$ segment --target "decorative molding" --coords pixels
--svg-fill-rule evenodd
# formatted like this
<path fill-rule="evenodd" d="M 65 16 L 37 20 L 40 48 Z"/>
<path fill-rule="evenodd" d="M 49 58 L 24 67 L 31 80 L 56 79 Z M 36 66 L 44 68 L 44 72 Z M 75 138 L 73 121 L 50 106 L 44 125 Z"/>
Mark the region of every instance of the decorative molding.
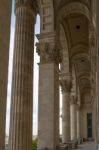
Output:
<path fill-rule="evenodd" d="M 61 9 L 60 10 L 57 17 L 58 19 L 58 21 L 62 22 L 65 17 L 71 14 L 76 13 L 80 13 L 84 15 L 88 18 L 89 22 L 91 19 L 91 15 L 90 11 L 86 5 L 82 3 L 78 2 L 74 2 L 70 3 L 66 5 L 63 5 L 65 6 Z"/>
<path fill-rule="evenodd" d="M 30 0 L 15 0 L 15 14 L 17 9 L 17 8 L 24 7 L 25 7 L 34 12 L 35 12 L 36 15 L 38 13 L 38 9 L 37 0 L 32 0 L 34 1 Z"/>
<path fill-rule="evenodd" d="M 43 42 L 45 43 L 36 43 L 37 51 L 37 52 L 40 57 L 40 64 L 49 63 L 53 62 L 58 63 L 60 63 L 62 60 L 62 56 L 61 51 L 56 45 L 52 45 L 52 44 L 48 42 Z"/>
<path fill-rule="evenodd" d="M 66 93 L 71 91 L 72 84 L 70 80 L 60 80 L 61 90 L 62 88 L 62 93 Z"/>
<path fill-rule="evenodd" d="M 83 58 L 89 61 L 89 58 L 87 53 L 81 52 L 80 54 L 79 52 L 75 54 L 71 57 L 71 63 L 73 63 L 77 60 Z"/>

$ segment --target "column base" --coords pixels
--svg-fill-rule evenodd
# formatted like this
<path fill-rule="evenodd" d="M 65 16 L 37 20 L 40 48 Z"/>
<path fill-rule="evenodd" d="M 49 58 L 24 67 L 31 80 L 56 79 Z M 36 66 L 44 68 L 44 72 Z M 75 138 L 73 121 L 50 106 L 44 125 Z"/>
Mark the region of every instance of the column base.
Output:
<path fill-rule="evenodd" d="M 80 138 L 77 140 L 78 144 L 79 145 L 83 143 L 83 138 Z"/>
<path fill-rule="evenodd" d="M 76 149 L 78 146 L 78 141 L 77 140 L 75 141 L 71 141 L 66 143 L 62 143 L 60 146 L 60 150 L 67 150 Z"/>
<path fill-rule="evenodd" d="M 63 146 L 56 146 L 56 149 L 47 148 L 46 146 L 46 148 L 38 149 L 39 150 L 67 150 L 69 149 L 64 149 L 60 148 Z"/>
<path fill-rule="evenodd" d="M 60 147 L 59 150 L 69 150 L 69 148 L 68 143 L 62 143 L 61 145 L 60 143 Z"/>
<path fill-rule="evenodd" d="M 78 147 L 78 143 L 76 139 L 75 141 L 72 141 L 69 143 L 68 144 L 69 149 L 76 149 Z"/>

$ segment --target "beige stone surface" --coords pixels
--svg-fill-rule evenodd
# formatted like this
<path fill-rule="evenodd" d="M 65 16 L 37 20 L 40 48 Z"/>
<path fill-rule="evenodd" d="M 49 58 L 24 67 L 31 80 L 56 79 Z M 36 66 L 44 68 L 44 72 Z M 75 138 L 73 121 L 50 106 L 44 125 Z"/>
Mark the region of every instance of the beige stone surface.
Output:
<path fill-rule="evenodd" d="M 44 64 L 40 64 L 39 67 L 39 103 L 38 110 L 39 108 L 38 115 L 38 150 L 46 148 L 53 150 L 56 150 L 56 146 L 60 145 L 59 144 L 59 92 L 58 75 L 58 66 L 53 63 L 48 63 Z"/>
<path fill-rule="evenodd" d="M 65 143 L 69 142 L 70 140 L 70 93 L 67 93 L 63 92 L 62 95 L 63 99 L 62 114 L 62 142 Z"/>
<path fill-rule="evenodd" d="M 77 104 L 75 103 L 71 103 L 70 106 L 70 119 L 71 133 L 71 140 L 76 141 L 77 139 L 77 113 L 76 108 L 77 110 Z"/>
<path fill-rule="evenodd" d="M 31 150 L 32 121 L 32 88 L 33 66 L 33 58 L 34 26 L 36 13 L 40 14 L 40 35 L 37 36 L 39 41 L 38 48 L 37 50 L 40 56 L 39 89 L 39 115 L 38 128 L 39 132 L 38 139 L 38 150 L 47 147 L 52 150 L 55 150 L 59 143 L 59 76 L 61 73 L 64 79 L 68 79 L 69 73 L 71 77 L 69 79 L 72 84 L 71 94 L 76 95 L 76 104 L 72 102 L 69 109 L 69 102 L 65 101 L 65 99 L 69 99 L 69 94 L 63 94 L 63 135 L 66 142 L 69 137 L 69 123 L 71 128 L 71 140 L 75 140 L 80 137 L 87 139 L 87 113 L 92 113 L 92 125 L 93 137 L 99 144 L 99 55 L 99 10 L 99 0 L 94 1 L 84 0 L 75 1 L 71 0 L 39 0 L 35 1 L 29 0 L 15 0 L 16 26 L 14 56 L 13 78 L 12 97 L 11 117 L 10 132 L 10 150 Z M 6 106 L 7 84 L 8 66 L 10 22 L 11 12 L 11 0 L 1 0 L 0 3 L 0 74 L 0 150 L 4 150 L 4 141 L 5 119 Z M 78 103 L 81 109 L 77 112 L 76 106 Z M 68 113 L 70 108 L 70 114 Z M 70 117 L 70 123 L 68 122 Z"/>
<path fill-rule="evenodd" d="M 79 106 L 77 106 L 77 112 L 76 110 L 77 114 L 77 139 L 80 139 L 81 137 L 81 112 Z"/>
<path fill-rule="evenodd" d="M 31 4 L 24 5 L 24 2 L 22 3 L 21 4 L 19 0 L 18 7 L 16 5 L 16 19 L 15 38 L 14 49 L 13 68 L 12 88 L 11 111 L 10 122 L 9 148 L 9 150 L 31 150 L 32 148 L 32 126 L 33 114 L 32 116 L 33 110 L 33 58 L 34 34 L 35 15 L 35 11 L 30 8 L 29 5 Z"/>

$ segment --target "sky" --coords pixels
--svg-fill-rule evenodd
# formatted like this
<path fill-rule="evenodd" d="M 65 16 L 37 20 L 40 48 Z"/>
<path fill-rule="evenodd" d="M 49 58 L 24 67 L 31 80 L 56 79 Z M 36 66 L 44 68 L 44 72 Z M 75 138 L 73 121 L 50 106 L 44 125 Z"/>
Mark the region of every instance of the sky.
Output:
<path fill-rule="evenodd" d="M 7 104 L 6 119 L 6 135 L 9 135 L 9 129 L 10 113 L 10 109 L 11 95 L 11 91 L 12 75 L 12 70 L 13 60 L 13 56 L 14 40 L 15 24 L 14 6 L 13 2 L 12 4 L 12 8 L 11 23 L 11 28 L 10 41 L 9 56 L 9 61 L 8 76 L 8 83 L 7 98 Z M 35 35 L 34 50 L 34 77 L 35 81 L 34 79 L 34 84 L 33 86 L 35 87 L 33 93 L 33 135 L 37 135 L 38 125 L 38 119 L 37 121 L 38 115 L 38 72 L 39 68 L 37 67 L 39 67 L 37 63 L 39 62 L 39 57 L 37 53 L 36 54 L 36 49 L 35 44 L 37 41 L 37 39 Z M 40 18 L 41 17 L 37 16 L 35 28 L 35 34 L 41 33 L 40 32 Z M 60 105 L 62 105 L 61 102 Z M 61 120 L 60 121 L 61 123 Z"/>

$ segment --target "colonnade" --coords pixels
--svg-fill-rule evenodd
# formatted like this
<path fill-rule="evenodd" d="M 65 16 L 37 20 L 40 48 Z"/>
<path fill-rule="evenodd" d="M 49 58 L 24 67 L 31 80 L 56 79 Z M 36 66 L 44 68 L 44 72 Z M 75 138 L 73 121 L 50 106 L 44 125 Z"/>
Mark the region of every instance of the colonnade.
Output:
<path fill-rule="evenodd" d="M 11 110 L 10 128 L 9 143 L 9 150 L 32 150 L 32 121 L 33 103 L 32 98 L 33 100 L 33 69 L 34 35 L 34 30 L 35 20 L 37 13 L 35 1 L 29 0 L 15 0 L 15 13 L 16 17 L 15 36 L 14 50 L 13 69 L 12 89 Z M 40 57 L 39 70 L 39 88 L 38 121 L 38 150 L 44 149 L 55 150 L 59 147 L 59 81 L 59 65 L 62 59 L 59 47 L 57 45 L 57 34 L 55 31 L 51 31 L 47 34 L 41 33 L 38 37 L 39 43 L 37 47 L 37 50 Z M 62 108 L 62 143 L 68 143 L 71 141 L 77 142 L 81 137 L 81 114 L 80 107 L 77 103 L 77 95 L 72 95 L 71 90 L 71 85 L 72 81 L 65 80 L 61 80 L 62 96 L 63 105 Z"/>
<path fill-rule="evenodd" d="M 9 146 L 9 150 L 31 150 L 32 140 L 32 116 L 33 104 L 32 100 L 33 86 L 33 60 L 34 32 L 34 28 L 36 13 L 35 7 L 31 3 L 32 1 L 24 1 L 18 0 L 20 1 L 15 1 L 15 8 L 16 20 L 15 35 L 13 67 L 12 91 L 11 110 L 10 129 Z M 61 57 L 59 49 L 57 48 L 56 39 L 56 34 L 51 32 L 47 36 L 42 34 L 38 37 L 39 41 L 37 48 L 40 56 L 39 71 L 39 90 L 38 123 L 38 150 L 46 148 L 53 150 L 57 149 L 59 145 L 59 64 L 61 61 Z M 65 144 L 71 140 L 77 140 L 77 136 L 80 136 L 79 125 L 79 114 L 76 110 L 76 101 L 70 98 L 70 91 L 71 83 L 62 80 L 63 107 L 63 135 L 62 139 Z"/>
<path fill-rule="evenodd" d="M 69 80 L 69 82 L 65 80 L 63 80 L 61 85 L 62 91 L 62 143 L 70 143 L 68 142 L 72 141 L 76 142 L 79 141 L 81 137 L 81 133 L 80 128 L 81 125 L 80 118 L 81 120 L 80 116 L 81 118 L 80 113 L 80 107 L 77 103 L 77 97 L 71 94 L 70 89 L 71 89 L 70 82 Z"/>

